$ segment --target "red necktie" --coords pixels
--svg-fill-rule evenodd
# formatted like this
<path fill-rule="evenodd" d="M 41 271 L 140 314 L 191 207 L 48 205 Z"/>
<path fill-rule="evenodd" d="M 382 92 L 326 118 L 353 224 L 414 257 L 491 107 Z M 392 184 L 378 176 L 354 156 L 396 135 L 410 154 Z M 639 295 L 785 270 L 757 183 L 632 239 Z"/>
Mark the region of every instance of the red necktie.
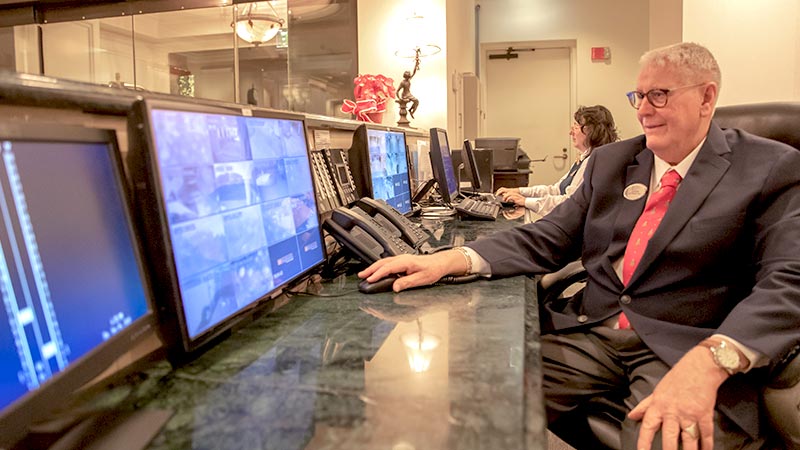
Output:
<path fill-rule="evenodd" d="M 665 214 L 681 180 L 681 176 L 675 170 L 668 170 L 662 177 L 660 181 L 661 187 L 650 198 L 635 225 L 629 239 L 623 259 L 622 280 L 623 284 L 627 286 L 646 248 L 650 238 L 658 227 Z M 630 329 L 630 324 L 623 312 L 619 318 L 619 329 Z"/>

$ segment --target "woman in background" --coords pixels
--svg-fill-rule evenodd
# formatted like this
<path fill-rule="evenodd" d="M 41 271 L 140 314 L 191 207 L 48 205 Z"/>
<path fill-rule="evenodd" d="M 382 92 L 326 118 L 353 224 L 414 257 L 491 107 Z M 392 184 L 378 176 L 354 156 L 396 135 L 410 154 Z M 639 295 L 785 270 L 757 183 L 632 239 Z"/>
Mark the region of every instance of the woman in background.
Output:
<path fill-rule="evenodd" d="M 563 177 L 553 185 L 543 185 L 515 188 L 508 188 L 502 187 L 497 191 L 496 195 L 506 202 L 512 202 L 519 206 L 523 206 L 532 212 L 542 216 L 547 214 L 579 188 L 582 182 L 586 163 L 594 148 L 619 140 L 613 117 L 609 110 L 601 105 L 581 107 L 574 113 L 574 121 L 570 130 L 570 135 L 574 146 L 579 150 L 580 154 L 577 160 Z"/>

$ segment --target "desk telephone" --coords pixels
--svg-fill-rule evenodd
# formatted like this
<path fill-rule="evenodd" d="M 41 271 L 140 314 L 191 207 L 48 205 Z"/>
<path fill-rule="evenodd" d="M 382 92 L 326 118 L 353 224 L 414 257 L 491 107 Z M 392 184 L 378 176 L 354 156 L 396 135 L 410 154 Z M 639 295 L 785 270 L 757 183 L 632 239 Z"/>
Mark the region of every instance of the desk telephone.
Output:
<path fill-rule="evenodd" d="M 354 203 L 357 199 L 355 184 L 349 163 L 346 150 L 338 148 L 328 149 L 323 150 L 324 159 L 331 174 L 334 179 L 334 185 L 338 193 L 342 205 L 346 206 Z"/>
<path fill-rule="evenodd" d="M 336 208 L 342 206 L 341 200 L 338 196 L 335 186 L 335 181 L 331 175 L 325 160 L 324 151 L 319 151 L 315 150 L 310 152 L 312 167 L 312 173 L 317 191 L 317 204 L 320 213 L 325 213 L 331 211 Z"/>
<path fill-rule="evenodd" d="M 357 257 L 367 263 L 372 263 L 384 257 L 393 256 L 405 253 L 414 255 L 418 252 L 402 239 L 398 229 L 394 227 L 394 232 L 382 225 L 374 218 L 358 206 L 352 208 L 340 207 L 333 211 L 331 217 L 324 221 L 323 226 L 341 245 L 349 250 Z"/>
<path fill-rule="evenodd" d="M 311 151 L 311 158 L 314 176 L 318 194 L 318 204 L 321 214 L 342 206 L 347 206 L 355 202 L 358 198 L 355 192 L 355 186 L 348 162 L 346 152 L 342 149 L 325 149 Z"/>
<path fill-rule="evenodd" d="M 369 264 L 385 257 L 407 254 L 419 254 L 418 247 L 430 237 L 411 221 L 383 201 L 366 197 L 361 199 L 351 208 L 341 207 L 334 210 L 330 218 L 326 219 L 323 226 L 341 245 L 351 251 L 356 257 Z M 364 280 L 359 285 L 359 291 L 366 293 L 375 293 L 389 291 L 396 276 L 373 283 L 368 283 Z M 462 276 L 445 276 L 435 284 L 457 284 L 471 282 L 479 278 L 475 274 Z M 417 242 L 412 246 L 409 242 Z M 425 238 L 420 240 L 420 235 Z"/>
<path fill-rule="evenodd" d="M 394 235 L 398 235 L 408 244 L 412 247 L 417 248 L 429 239 L 430 235 L 422 228 L 413 222 L 397 210 L 389 205 L 387 201 L 365 197 L 358 200 L 356 204 L 359 208 L 370 215 L 378 222 L 390 231 Z"/>

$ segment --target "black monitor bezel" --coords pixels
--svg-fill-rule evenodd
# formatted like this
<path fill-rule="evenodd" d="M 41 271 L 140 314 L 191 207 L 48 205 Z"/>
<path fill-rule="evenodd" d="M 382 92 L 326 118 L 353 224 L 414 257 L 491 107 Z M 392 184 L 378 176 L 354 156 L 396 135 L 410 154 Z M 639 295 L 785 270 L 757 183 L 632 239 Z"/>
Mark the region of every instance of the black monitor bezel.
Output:
<path fill-rule="evenodd" d="M 152 284 L 145 262 L 143 249 L 133 219 L 133 204 L 120 153 L 115 131 L 76 125 L 14 123 L 0 125 L 0 140 L 16 139 L 24 141 L 86 143 L 102 143 L 106 145 L 111 159 L 119 195 L 140 277 L 147 300 L 148 312 L 94 349 L 77 359 L 63 371 L 59 372 L 36 389 L 25 394 L 0 412 L 0 447 L 6 448 L 23 439 L 30 430 L 29 426 L 48 417 L 50 413 L 69 404 L 73 393 L 92 382 L 122 357 L 153 336 L 157 329 L 157 323 L 152 293 Z"/>
<path fill-rule="evenodd" d="M 374 198 L 374 192 L 372 182 L 372 172 L 370 164 L 368 131 L 370 130 L 394 133 L 400 133 L 403 137 L 403 144 L 407 168 L 407 181 L 409 188 L 409 198 L 412 198 L 414 194 L 411 188 L 411 178 L 412 166 L 410 162 L 407 138 L 405 131 L 389 127 L 363 123 L 353 133 L 352 145 L 348 151 L 348 158 L 356 186 L 357 191 L 360 197 L 369 197 Z"/>
<path fill-rule="evenodd" d="M 469 139 L 465 139 L 463 143 L 463 149 L 464 157 L 462 158 L 464 162 L 471 179 L 471 186 L 477 193 L 481 188 L 481 183 L 479 170 L 477 166 L 477 162 L 475 157 L 474 150 Z"/>
<path fill-rule="evenodd" d="M 323 254 L 321 260 L 285 281 L 224 320 L 212 326 L 194 337 L 190 336 L 185 316 L 177 271 L 173 256 L 172 243 L 163 195 L 159 164 L 153 150 L 154 137 L 150 119 L 152 110 L 159 109 L 238 116 L 295 120 L 302 122 L 309 174 L 313 177 L 305 119 L 302 115 L 263 109 L 247 108 L 240 111 L 219 106 L 186 101 L 154 99 L 139 99 L 133 106 L 129 123 L 129 138 L 131 142 L 128 155 L 133 180 L 137 187 L 136 201 L 142 221 L 142 227 L 149 236 L 146 243 L 147 257 L 153 267 L 156 290 L 156 304 L 159 315 L 161 332 L 170 362 L 176 366 L 184 364 L 235 329 L 249 321 L 273 299 L 285 292 L 286 288 L 314 271 L 326 262 L 327 257 L 322 230 L 319 206 L 316 207 L 319 224 L 318 231 Z M 316 184 L 312 182 L 315 203 L 318 195 Z"/>
<path fill-rule="evenodd" d="M 448 186 L 446 172 L 444 165 L 444 160 L 442 154 L 441 144 L 439 140 L 439 133 L 441 132 L 445 139 L 452 162 L 452 150 L 450 149 L 449 140 L 446 130 L 441 128 L 430 128 L 430 158 L 435 181 L 436 179 L 437 188 L 445 204 L 451 204 L 455 202 L 460 192 L 457 179 L 455 183 L 456 187 L 455 191 L 448 191 Z"/>

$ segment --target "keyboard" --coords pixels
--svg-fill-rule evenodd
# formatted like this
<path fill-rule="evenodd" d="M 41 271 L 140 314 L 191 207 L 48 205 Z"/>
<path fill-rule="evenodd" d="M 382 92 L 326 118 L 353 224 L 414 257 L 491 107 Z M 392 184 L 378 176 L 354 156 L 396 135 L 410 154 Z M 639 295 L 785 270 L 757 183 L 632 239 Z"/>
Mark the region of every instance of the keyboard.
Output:
<path fill-rule="evenodd" d="M 501 208 L 499 204 L 492 202 L 483 201 L 466 198 L 454 206 L 455 208 L 463 218 L 469 219 L 486 220 L 496 220 Z"/>
<path fill-rule="evenodd" d="M 486 202 L 495 203 L 503 207 L 513 207 L 517 205 L 513 202 L 507 202 L 502 199 L 502 197 L 492 193 L 481 193 L 480 196 L 480 200 Z"/>

